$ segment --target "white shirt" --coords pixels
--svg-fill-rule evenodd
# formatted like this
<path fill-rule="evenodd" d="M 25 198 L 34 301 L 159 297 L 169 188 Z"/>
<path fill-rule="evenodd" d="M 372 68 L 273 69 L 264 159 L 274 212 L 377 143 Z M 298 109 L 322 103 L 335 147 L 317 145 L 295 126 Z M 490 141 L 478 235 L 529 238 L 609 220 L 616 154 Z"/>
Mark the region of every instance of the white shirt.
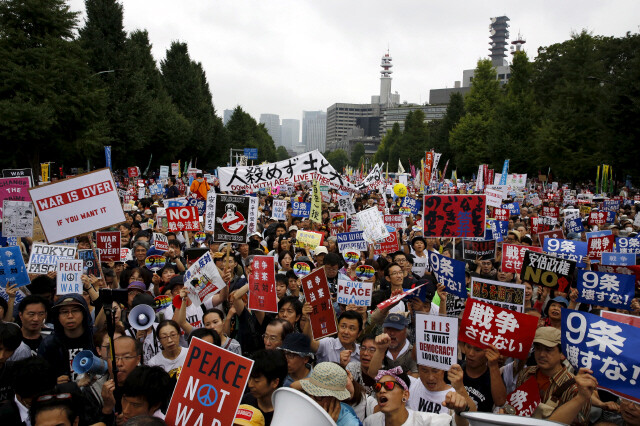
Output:
<path fill-rule="evenodd" d="M 448 388 L 442 391 L 429 391 L 424 385 L 421 380 L 410 376 L 410 387 L 409 385 L 410 396 L 406 407 L 414 411 L 427 412 L 438 414 L 452 414 L 450 410 L 442 405 L 445 400 L 447 393 L 453 391 L 453 388 L 449 386 Z"/>
<path fill-rule="evenodd" d="M 438 414 L 417 412 L 409 409 L 407 409 L 409 415 L 406 421 L 402 426 L 450 426 L 452 418 L 449 414 Z M 378 426 L 385 425 L 385 415 L 381 411 L 366 418 L 364 422 L 364 426 Z"/>
<path fill-rule="evenodd" d="M 32 426 L 31 425 L 29 414 L 29 409 L 22 404 L 17 398 L 18 397 L 14 396 L 14 401 L 16 405 L 18 408 L 21 420 L 28 426 Z"/>
<path fill-rule="evenodd" d="M 160 352 L 148 361 L 148 366 L 157 366 L 161 367 L 172 377 L 178 378 L 182 367 L 186 358 L 188 350 L 184 347 L 180 347 L 181 352 L 175 359 L 171 360 L 168 359 Z"/>

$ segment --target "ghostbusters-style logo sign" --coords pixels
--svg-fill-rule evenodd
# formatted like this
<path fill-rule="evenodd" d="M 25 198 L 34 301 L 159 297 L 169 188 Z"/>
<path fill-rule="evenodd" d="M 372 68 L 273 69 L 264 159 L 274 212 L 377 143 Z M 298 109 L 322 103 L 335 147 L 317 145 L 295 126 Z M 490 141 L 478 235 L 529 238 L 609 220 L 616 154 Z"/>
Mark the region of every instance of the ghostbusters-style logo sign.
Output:
<path fill-rule="evenodd" d="M 237 234 L 243 231 L 247 223 L 244 217 L 241 212 L 238 212 L 236 206 L 233 204 L 227 204 L 225 208 L 226 212 L 222 217 L 217 219 L 225 231 L 232 234 Z"/>

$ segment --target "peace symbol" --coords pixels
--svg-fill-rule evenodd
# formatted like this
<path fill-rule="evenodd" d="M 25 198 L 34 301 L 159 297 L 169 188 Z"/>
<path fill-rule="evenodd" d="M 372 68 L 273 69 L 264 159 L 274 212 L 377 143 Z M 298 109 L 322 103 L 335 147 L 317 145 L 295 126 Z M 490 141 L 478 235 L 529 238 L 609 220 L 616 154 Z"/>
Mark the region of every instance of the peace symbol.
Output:
<path fill-rule="evenodd" d="M 205 384 L 200 387 L 197 392 L 197 396 L 198 400 L 203 406 L 207 407 L 211 406 L 215 404 L 218 398 L 218 393 L 215 387 L 209 384 Z M 214 391 L 215 396 L 212 401 L 211 396 L 211 391 Z"/>

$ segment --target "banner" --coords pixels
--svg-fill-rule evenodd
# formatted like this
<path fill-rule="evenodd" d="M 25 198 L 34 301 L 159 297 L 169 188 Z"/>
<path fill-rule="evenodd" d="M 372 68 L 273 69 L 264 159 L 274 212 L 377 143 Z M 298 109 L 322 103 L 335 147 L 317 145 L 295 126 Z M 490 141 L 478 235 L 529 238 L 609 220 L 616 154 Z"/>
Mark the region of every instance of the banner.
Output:
<path fill-rule="evenodd" d="M 219 194 L 215 194 L 216 199 L 214 204 L 215 218 L 213 229 L 213 240 L 216 242 L 226 242 L 243 243 L 247 241 L 247 237 L 250 197 L 246 196 L 238 196 Z"/>
<path fill-rule="evenodd" d="M 307 202 L 302 202 L 292 201 L 292 217 L 308 218 L 310 215 L 311 207 L 311 203 Z"/>
<path fill-rule="evenodd" d="M 602 252 L 610 252 L 614 247 L 614 243 L 615 237 L 612 235 L 604 235 L 606 236 L 588 238 L 588 255 L 589 259 L 594 260 L 600 260 Z"/>
<path fill-rule="evenodd" d="M 367 243 L 364 239 L 362 230 L 357 232 L 339 233 L 336 236 L 337 240 L 338 248 L 341 253 L 344 253 L 348 251 L 366 251 L 368 247 Z"/>
<path fill-rule="evenodd" d="M 486 200 L 485 195 L 425 195 L 423 204 L 424 208 L 424 220 L 423 233 L 425 237 L 460 238 L 483 238 L 485 234 Z"/>
<path fill-rule="evenodd" d="M 96 244 L 100 254 L 99 255 L 102 262 L 116 262 L 120 261 L 120 257 L 121 235 L 120 231 L 111 231 L 107 232 L 96 232 Z"/>
<path fill-rule="evenodd" d="M 373 286 L 372 282 L 355 281 L 338 277 L 337 303 L 347 305 L 352 304 L 358 306 L 370 306 Z"/>
<path fill-rule="evenodd" d="M 487 304 L 471 298 L 467 302 L 461 322 L 459 341 L 468 343 L 476 347 L 485 348 L 490 344 L 496 347 L 502 356 L 517 358 L 523 360 L 527 358 L 534 339 L 538 318 L 534 316 L 520 313 Z"/>
<path fill-rule="evenodd" d="M 83 273 L 83 260 L 67 259 L 58 258 L 56 267 L 57 271 L 56 277 L 57 279 L 57 287 L 56 294 L 59 295 L 71 294 L 73 293 L 82 295 L 83 291 L 83 284 L 81 280 L 81 277 Z"/>
<path fill-rule="evenodd" d="M 124 214 L 111 173 L 108 169 L 102 169 L 77 177 L 68 179 L 48 185 L 31 188 L 29 191 L 42 225 L 48 243 L 61 241 L 97 230 L 107 228 L 125 221 Z"/>
<path fill-rule="evenodd" d="M 220 275 L 219 271 L 214 262 L 210 251 L 207 251 L 195 262 L 191 266 L 185 273 L 184 278 L 185 287 L 190 290 L 189 297 L 194 305 L 198 306 L 202 304 L 205 299 L 210 295 L 214 295 L 224 288 L 226 284 Z"/>
<path fill-rule="evenodd" d="M 619 309 L 630 310 L 632 301 L 635 293 L 635 277 L 632 275 L 627 275 L 593 271 L 579 270 L 577 283 L 578 297 L 577 302 L 600 306 L 606 306 L 615 309 Z"/>
<path fill-rule="evenodd" d="M 2 208 L 5 200 L 16 201 L 32 201 L 29 193 L 30 183 L 30 177 L 17 177 L 15 178 L 0 178 L 0 207 Z M 2 219 L 2 211 L 0 210 L 0 219 Z"/>
<path fill-rule="evenodd" d="M 506 159 L 504 162 L 502 171 L 499 182 L 500 185 L 506 185 L 507 183 L 508 172 L 509 164 L 510 159 Z"/>
<path fill-rule="evenodd" d="M 105 153 L 105 159 L 106 167 L 110 169 L 111 171 L 112 167 L 111 147 L 112 146 L 106 146 L 104 147 Z"/>
<path fill-rule="evenodd" d="M 444 284 L 450 294 L 452 294 L 461 298 L 467 298 L 467 292 L 465 274 L 465 263 L 442 255 L 436 252 L 428 252 L 430 265 L 432 272 L 436 278 L 438 283 Z"/>
<path fill-rule="evenodd" d="M 423 174 L 423 181 L 424 185 L 429 186 L 431 181 L 432 175 L 432 170 L 434 154 L 433 151 L 429 151 L 425 153 L 425 158 Z"/>
<path fill-rule="evenodd" d="M 638 383 L 640 375 L 640 361 L 638 357 L 638 347 L 640 347 L 640 329 L 588 313 L 562 308 L 562 351 L 571 365 L 577 369 L 587 366 L 592 372 L 600 387 L 640 404 L 640 387 Z"/>
<path fill-rule="evenodd" d="M 275 288 L 275 258 L 272 256 L 254 256 L 252 263 L 252 272 L 249 276 L 249 298 L 248 305 L 249 309 L 267 312 L 278 313 L 278 303 Z"/>
<path fill-rule="evenodd" d="M 442 317 L 416 313 L 416 334 L 417 364 L 448 371 L 452 365 L 458 363 L 457 357 L 458 337 L 458 318 Z"/>
<path fill-rule="evenodd" d="M 319 182 L 316 180 L 314 180 L 312 185 L 311 204 L 311 208 L 309 216 L 309 220 L 316 223 L 322 223 L 322 197 Z"/>
<path fill-rule="evenodd" d="M 495 257 L 496 241 L 492 239 L 493 240 L 487 240 L 479 241 L 463 239 L 463 260 L 475 260 L 479 259 L 484 260 L 493 260 Z"/>
<path fill-rule="evenodd" d="M 3 237 L 26 237 L 30 238 L 33 236 L 34 218 L 32 202 L 26 201 L 15 201 L 6 199 L 3 201 L 2 234 Z"/>
<path fill-rule="evenodd" d="M 504 243 L 502 247 L 502 257 L 501 264 L 503 272 L 520 274 L 525 254 L 527 250 L 541 253 L 543 248 L 537 247 L 525 246 L 513 244 L 508 244 Z"/>
<path fill-rule="evenodd" d="M 334 309 L 324 268 L 318 268 L 310 274 L 301 278 L 302 286 L 306 302 L 311 304 L 313 310 L 310 316 L 313 340 L 318 340 L 324 337 L 337 333 L 337 328 Z"/>
<path fill-rule="evenodd" d="M 49 245 L 38 243 L 33 243 L 31 250 L 27 271 L 29 273 L 46 274 L 50 271 L 56 271 L 57 263 L 57 259 L 74 259 L 76 256 L 77 250 L 75 246 L 56 245 Z"/>
<path fill-rule="evenodd" d="M 242 397 L 253 366 L 253 361 L 197 338 L 193 338 L 190 345 L 165 417 L 166 425 L 196 425 L 229 426 L 233 425 L 237 410 Z"/>
<path fill-rule="evenodd" d="M 277 220 L 286 220 L 287 201 L 285 200 L 273 200 L 273 204 L 272 217 L 276 219 Z"/>
<path fill-rule="evenodd" d="M 586 263 L 583 262 L 587 255 L 587 243 L 580 241 L 551 238 L 546 238 L 543 247 L 545 253 L 553 254 L 557 257 L 577 262 L 577 267 L 582 268 L 586 267 Z"/>
<path fill-rule="evenodd" d="M 30 282 L 19 246 L 1 247 L 0 250 L 0 287 L 6 288 L 8 285 L 17 284 L 18 287 L 24 286 L 30 283 Z"/>
<path fill-rule="evenodd" d="M 199 218 L 197 208 L 194 206 L 185 206 L 181 207 L 170 207 L 166 208 L 168 228 L 168 230 L 172 232 L 193 231 L 199 231 L 200 229 Z"/>
<path fill-rule="evenodd" d="M 527 249 L 523 262 L 521 274 L 521 280 L 536 284 L 541 284 L 547 287 L 554 288 L 558 288 L 562 293 L 566 290 L 568 285 L 571 283 L 576 266 L 576 262 L 541 253 L 537 253 Z"/>
<path fill-rule="evenodd" d="M 516 284 L 480 278 L 476 277 L 472 277 L 471 290 L 471 297 L 489 304 L 524 314 L 525 292 L 525 288 L 524 284 Z"/>
<path fill-rule="evenodd" d="M 540 402 L 540 392 L 538 386 L 536 376 L 531 376 L 530 378 L 523 382 L 523 384 L 513 392 L 507 396 L 507 404 L 514 408 L 516 415 L 524 417 L 532 417 L 536 409 Z"/>

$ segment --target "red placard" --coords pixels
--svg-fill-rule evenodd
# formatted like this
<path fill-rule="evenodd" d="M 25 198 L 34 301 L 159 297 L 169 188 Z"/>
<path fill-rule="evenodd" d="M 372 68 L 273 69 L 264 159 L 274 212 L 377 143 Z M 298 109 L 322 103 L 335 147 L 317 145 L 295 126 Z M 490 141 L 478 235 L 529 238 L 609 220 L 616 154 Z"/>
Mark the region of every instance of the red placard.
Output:
<path fill-rule="evenodd" d="M 508 272 L 520 274 L 526 250 L 530 250 L 536 252 L 541 252 L 543 251 L 541 247 L 535 247 L 503 243 L 502 250 L 502 261 L 501 263 L 503 272 Z"/>
<path fill-rule="evenodd" d="M 138 177 L 139 175 L 139 170 L 137 166 L 133 167 L 128 167 L 127 172 L 128 170 L 128 177 L 131 178 Z"/>
<path fill-rule="evenodd" d="M 508 356 L 520 359 L 527 359 L 532 344 L 537 326 L 538 320 L 535 316 L 520 313 L 489 304 L 470 298 L 467 302 L 463 315 L 459 335 L 459 340 L 484 349 L 490 344 L 496 347 L 504 357 Z"/>
<path fill-rule="evenodd" d="M 589 238 L 588 243 L 588 255 L 589 259 L 594 260 L 600 260 L 601 256 L 603 252 L 609 252 L 613 250 L 615 237 L 614 235 L 605 235 L 607 236 L 595 237 Z"/>
<path fill-rule="evenodd" d="M 559 208 L 557 207 L 543 206 L 542 209 L 540 216 L 551 217 L 557 219 L 558 219 L 559 215 Z"/>
<path fill-rule="evenodd" d="M 423 179 L 424 185 L 428 186 L 431 180 L 432 169 L 433 165 L 433 159 L 434 155 L 433 151 L 428 151 L 425 155 L 425 161 L 423 173 Z"/>
<path fill-rule="evenodd" d="M 534 234 L 538 234 L 542 232 L 548 231 L 552 229 L 552 225 L 544 223 L 544 218 L 542 217 L 531 217 L 530 220 L 530 225 L 531 233 Z"/>
<path fill-rule="evenodd" d="M 255 256 L 252 262 L 252 272 L 249 278 L 249 309 L 267 312 L 278 313 L 277 298 L 275 288 L 275 258 L 272 256 Z"/>
<path fill-rule="evenodd" d="M 486 195 L 425 195 L 423 204 L 424 212 L 424 222 L 423 233 L 424 237 L 484 238 L 485 232 L 486 206 Z"/>
<path fill-rule="evenodd" d="M 315 340 L 337 333 L 337 328 L 334 311 L 329 288 L 324 268 L 318 268 L 310 274 L 305 277 L 301 278 L 302 286 L 306 301 L 310 303 L 313 310 L 310 316 L 310 320 L 312 329 L 312 333 Z"/>
<path fill-rule="evenodd" d="M 117 231 L 111 232 L 96 232 L 96 243 L 100 253 L 100 260 L 104 262 L 109 261 L 120 261 L 121 232 Z"/>
<path fill-rule="evenodd" d="M 403 215 L 383 215 L 383 220 L 385 224 L 393 227 L 397 230 L 402 228 L 403 219 Z"/>
<path fill-rule="evenodd" d="M 540 232 L 539 231 L 538 236 L 540 243 L 541 247 L 544 247 L 544 239 L 547 238 L 554 238 L 565 239 L 564 233 L 562 229 L 555 229 L 550 231 Z"/>
<path fill-rule="evenodd" d="M 181 207 L 172 207 L 166 208 L 168 227 L 169 231 L 177 232 L 186 231 L 199 231 L 200 229 L 198 211 L 196 206 L 183 206 Z"/>
<path fill-rule="evenodd" d="M 535 376 L 532 376 L 521 384 L 522 385 L 507 396 L 507 403 L 514 408 L 518 416 L 531 417 L 536 409 L 540 402 L 540 394 Z"/>
<path fill-rule="evenodd" d="M 611 311 L 604 311 L 604 310 L 600 312 L 600 316 L 604 318 L 609 319 L 625 324 L 640 328 L 640 317 L 634 315 L 630 315 Z"/>
<path fill-rule="evenodd" d="M 608 213 L 603 211 L 595 211 L 597 212 L 592 212 L 589 214 L 588 223 L 591 226 L 595 225 L 600 226 L 606 224 L 606 221 L 608 217 Z"/>
<path fill-rule="evenodd" d="M 510 216 L 510 211 L 509 209 L 499 208 L 494 208 L 493 213 L 494 219 L 500 221 L 508 221 Z"/>
<path fill-rule="evenodd" d="M 167 424 L 209 425 L 232 426 L 241 399 L 253 365 L 253 361 L 197 338 L 193 338 L 181 371 L 166 414 L 165 420 Z"/>
<path fill-rule="evenodd" d="M 377 255 L 386 254 L 395 252 L 399 250 L 399 244 L 397 231 L 389 232 L 389 235 L 383 242 L 374 244 L 374 254 Z"/>

